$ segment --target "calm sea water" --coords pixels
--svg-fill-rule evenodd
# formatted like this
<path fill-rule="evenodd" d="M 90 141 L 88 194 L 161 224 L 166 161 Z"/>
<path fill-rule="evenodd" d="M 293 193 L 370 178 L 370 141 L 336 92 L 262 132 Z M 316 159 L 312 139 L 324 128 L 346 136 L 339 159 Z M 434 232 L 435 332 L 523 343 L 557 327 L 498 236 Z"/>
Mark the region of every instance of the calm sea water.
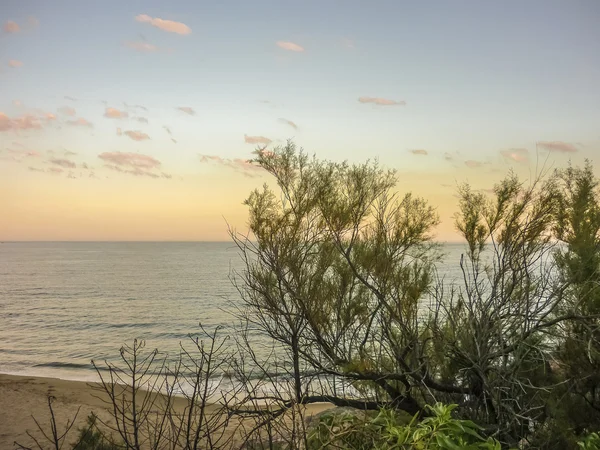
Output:
<path fill-rule="evenodd" d="M 90 364 L 91 360 L 118 359 L 120 347 L 136 338 L 145 339 L 148 347 L 176 354 L 180 343 L 188 340 L 190 334 L 198 334 L 200 322 L 210 329 L 219 325 L 230 325 L 234 318 L 223 310 L 238 301 L 239 295 L 230 281 L 231 270 L 242 268 L 236 248 L 232 243 L 6 243 L 0 244 L 0 373 L 48 376 L 79 380 L 95 380 L 96 376 Z M 446 245 L 444 250 L 447 255 L 439 273 L 455 276 L 463 245 Z"/>

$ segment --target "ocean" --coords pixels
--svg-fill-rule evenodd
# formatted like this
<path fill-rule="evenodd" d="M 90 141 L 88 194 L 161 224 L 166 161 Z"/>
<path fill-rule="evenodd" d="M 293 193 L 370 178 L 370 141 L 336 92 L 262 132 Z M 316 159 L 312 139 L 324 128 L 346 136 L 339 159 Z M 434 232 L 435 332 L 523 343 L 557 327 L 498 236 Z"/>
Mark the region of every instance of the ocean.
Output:
<path fill-rule="evenodd" d="M 210 330 L 218 326 L 228 327 L 236 321 L 227 310 L 239 302 L 239 294 L 230 280 L 233 271 L 243 267 L 234 243 L 192 242 L 113 242 L 15 242 L 0 243 L 0 373 L 53 377 L 89 381 L 98 380 L 90 361 L 117 361 L 120 347 L 136 338 L 146 340 L 146 348 L 157 348 L 162 352 L 178 354 L 180 344 L 199 334 L 199 322 Z M 453 277 L 458 275 L 460 255 L 465 247 L 460 244 L 446 244 L 443 249 L 447 257 L 438 269 L 441 275 Z"/>

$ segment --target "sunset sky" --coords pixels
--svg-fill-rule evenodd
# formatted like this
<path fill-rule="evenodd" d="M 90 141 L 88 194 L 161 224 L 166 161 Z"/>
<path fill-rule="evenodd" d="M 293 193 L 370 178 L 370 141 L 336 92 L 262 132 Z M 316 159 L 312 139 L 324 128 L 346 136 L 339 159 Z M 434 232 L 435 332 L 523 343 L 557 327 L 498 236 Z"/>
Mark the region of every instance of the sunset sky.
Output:
<path fill-rule="evenodd" d="M 270 178 L 246 162 L 258 144 L 281 145 L 288 139 L 321 158 L 356 162 L 376 158 L 387 167 L 398 169 L 400 191 L 411 190 L 436 204 L 443 222 L 437 231 L 439 240 L 457 240 L 451 217 L 456 208 L 456 182 L 469 181 L 476 189 L 489 189 L 512 167 L 527 180 L 542 163 L 551 168 L 592 159 L 600 170 L 600 0 L 429 1 L 195 1 L 140 1 L 0 0 L 0 240 L 227 240 L 227 222 L 243 230 L 246 220 L 243 198 Z"/>

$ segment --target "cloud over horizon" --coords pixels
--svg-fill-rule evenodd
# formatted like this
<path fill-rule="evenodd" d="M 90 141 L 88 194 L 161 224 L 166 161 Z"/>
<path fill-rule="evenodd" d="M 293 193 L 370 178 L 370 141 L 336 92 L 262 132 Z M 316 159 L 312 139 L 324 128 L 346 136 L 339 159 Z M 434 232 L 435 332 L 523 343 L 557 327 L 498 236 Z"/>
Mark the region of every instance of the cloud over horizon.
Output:
<path fill-rule="evenodd" d="M 159 47 L 144 41 L 127 41 L 123 44 L 127 47 L 133 50 L 144 53 L 150 53 L 159 51 Z"/>
<path fill-rule="evenodd" d="M 139 153 L 123 152 L 104 152 L 98 155 L 98 157 L 106 162 L 121 166 L 144 169 L 156 169 L 161 167 L 161 162 L 151 156 Z"/>
<path fill-rule="evenodd" d="M 527 163 L 529 160 L 529 151 L 525 148 L 513 148 L 509 149 L 501 150 L 500 153 L 503 157 L 503 158 L 507 160 L 511 160 L 518 163 Z"/>
<path fill-rule="evenodd" d="M 425 149 L 412 149 L 414 150 L 409 150 L 409 152 L 415 155 L 421 155 L 425 156 L 429 154 L 428 153 Z"/>
<path fill-rule="evenodd" d="M 135 21 L 143 23 L 147 23 L 155 27 L 167 32 L 174 33 L 182 35 L 189 35 L 192 31 L 190 27 L 183 23 L 175 21 L 158 18 L 154 18 L 145 14 L 141 14 L 136 16 L 135 17 Z"/>
<path fill-rule="evenodd" d="M 290 120 L 283 118 L 279 118 L 278 120 L 279 122 L 290 126 L 295 129 L 299 129 L 298 128 L 297 124 Z"/>
<path fill-rule="evenodd" d="M 15 22 L 11 20 L 7 20 L 3 26 L 3 31 L 6 33 L 18 33 L 20 30 L 20 26 Z"/>
<path fill-rule="evenodd" d="M 185 106 L 182 106 L 175 108 L 189 115 L 194 115 L 196 114 L 195 110 L 191 107 Z"/>
<path fill-rule="evenodd" d="M 138 130 L 127 130 L 123 131 L 121 128 L 117 128 L 116 133 L 119 136 L 125 135 L 129 137 L 131 139 L 135 141 L 141 141 L 148 140 L 150 139 L 149 135 Z"/>
<path fill-rule="evenodd" d="M 303 47 L 298 44 L 288 41 L 277 41 L 276 44 L 279 48 L 289 51 L 296 52 L 304 52 L 305 50 Z"/>
<path fill-rule="evenodd" d="M 244 142 L 248 144 L 262 144 L 266 145 L 271 144 L 272 140 L 266 137 L 262 136 L 249 136 L 245 134 L 244 137 Z"/>
<path fill-rule="evenodd" d="M 245 176 L 252 177 L 259 176 L 265 170 L 248 160 L 246 160 L 239 158 L 230 159 L 221 157 L 216 155 L 209 155 L 199 154 L 200 162 L 203 163 L 212 163 L 229 168 L 241 173 Z"/>
<path fill-rule="evenodd" d="M 42 127 L 38 117 L 31 114 L 26 114 L 18 117 L 12 118 L 4 113 L 0 112 L 0 132 L 5 131 L 14 131 L 36 129 L 41 129 Z"/>
<path fill-rule="evenodd" d="M 575 145 L 571 144 L 561 141 L 540 141 L 536 143 L 540 147 L 550 152 L 569 153 L 573 153 L 579 151 Z"/>
<path fill-rule="evenodd" d="M 67 159 L 63 159 L 57 158 L 59 159 L 51 159 L 48 161 L 52 164 L 59 166 L 63 168 L 76 168 L 76 164 L 73 162 Z"/>
<path fill-rule="evenodd" d="M 105 110 L 104 117 L 109 118 L 116 119 L 120 119 L 129 117 L 129 114 L 125 111 L 121 111 L 115 108 L 109 107 L 108 106 Z"/>
<path fill-rule="evenodd" d="M 483 166 L 483 163 L 479 161 L 472 160 L 468 160 L 464 162 L 465 165 L 470 168 L 478 168 Z"/>
<path fill-rule="evenodd" d="M 85 119 L 83 118 L 78 118 L 76 119 L 67 121 L 66 123 L 73 126 L 84 127 L 92 128 L 93 124 Z"/>
<path fill-rule="evenodd" d="M 402 106 L 406 105 L 406 101 L 399 101 L 383 98 L 377 97 L 373 97 L 363 96 L 358 98 L 358 101 L 363 104 L 370 103 L 381 106 Z"/>
<path fill-rule="evenodd" d="M 67 106 L 63 106 L 57 109 L 57 111 L 61 114 L 69 116 L 74 116 L 76 115 L 76 111 L 74 108 Z"/>

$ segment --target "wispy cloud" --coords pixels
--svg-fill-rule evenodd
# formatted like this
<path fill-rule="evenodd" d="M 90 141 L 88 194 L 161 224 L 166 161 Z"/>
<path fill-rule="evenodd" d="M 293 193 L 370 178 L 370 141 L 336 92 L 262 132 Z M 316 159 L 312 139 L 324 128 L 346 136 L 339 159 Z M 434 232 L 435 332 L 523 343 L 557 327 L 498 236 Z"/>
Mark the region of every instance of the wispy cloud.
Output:
<path fill-rule="evenodd" d="M 522 163 L 527 163 L 529 160 L 529 151 L 525 148 L 513 148 L 511 149 L 500 150 L 500 154 L 507 160 L 511 160 L 515 162 Z"/>
<path fill-rule="evenodd" d="M 63 168 L 76 168 L 76 164 L 73 162 L 67 159 L 62 159 L 58 158 L 56 159 L 50 159 L 49 162 L 54 165 L 59 166 Z"/>
<path fill-rule="evenodd" d="M 74 116 L 76 115 L 76 111 L 74 108 L 67 106 L 63 106 L 59 108 L 58 109 L 57 111 L 61 114 L 68 116 Z"/>
<path fill-rule="evenodd" d="M 67 121 L 66 123 L 72 126 L 85 127 L 90 128 L 94 127 L 92 123 L 83 118 L 78 118 L 76 119 Z"/>
<path fill-rule="evenodd" d="M 126 118 L 130 115 L 125 111 L 121 111 L 115 108 L 109 107 L 108 106 L 105 110 L 104 117 L 108 118 L 119 119 Z"/>
<path fill-rule="evenodd" d="M 50 167 L 47 171 L 48 173 L 59 174 L 65 171 L 63 170 L 65 169 L 58 167 Z"/>
<path fill-rule="evenodd" d="M 63 154 L 65 155 L 63 156 L 75 156 L 79 153 L 67 150 L 65 150 Z"/>
<path fill-rule="evenodd" d="M 409 150 L 409 152 L 415 155 L 428 155 L 428 152 L 424 149 L 412 149 L 414 150 Z"/>
<path fill-rule="evenodd" d="M 262 136 L 249 136 L 245 134 L 244 137 L 244 142 L 248 144 L 262 144 L 266 145 L 271 144 L 272 140 L 266 137 Z"/>
<path fill-rule="evenodd" d="M 164 31 L 178 34 L 182 35 L 186 35 L 191 34 L 192 31 L 190 27 L 183 23 L 175 21 L 167 20 L 160 18 L 154 18 L 145 14 L 141 14 L 136 16 L 135 15 L 135 20 L 142 23 L 147 23 L 151 25 Z"/>
<path fill-rule="evenodd" d="M 375 104 L 381 106 L 402 106 L 406 105 L 406 101 L 398 101 L 384 98 L 363 96 L 358 98 L 359 102 L 364 104 L 369 103 Z"/>
<path fill-rule="evenodd" d="M 355 48 L 355 44 L 354 40 L 347 38 L 343 38 L 340 40 L 341 46 L 347 49 L 352 50 Z"/>
<path fill-rule="evenodd" d="M 38 117 L 30 114 L 26 114 L 21 116 L 12 118 L 1 112 L 0 113 L 0 132 L 5 131 L 14 131 L 36 129 L 41 129 L 42 127 Z"/>
<path fill-rule="evenodd" d="M 572 153 L 579 151 L 576 146 L 572 144 L 561 141 L 541 141 L 537 142 L 538 146 L 546 150 L 551 152 Z"/>
<path fill-rule="evenodd" d="M 109 152 L 105 152 L 97 156 L 106 163 L 105 167 L 111 170 L 136 176 L 145 176 L 153 178 L 171 178 L 171 176 L 163 172 L 153 172 L 159 170 L 161 166 L 161 162 L 151 156 L 137 153 Z"/>
<path fill-rule="evenodd" d="M 191 115 L 195 115 L 196 113 L 194 109 L 190 107 L 177 107 L 177 109 L 187 114 Z"/>
<path fill-rule="evenodd" d="M 8 61 L 8 65 L 13 68 L 18 68 L 23 66 L 23 62 L 19 60 L 12 59 Z"/>
<path fill-rule="evenodd" d="M 251 177 L 260 175 L 263 170 L 260 166 L 252 163 L 251 161 L 238 158 L 232 159 L 225 158 L 215 155 L 209 155 L 199 154 L 200 162 L 203 163 L 211 163 L 227 167 L 243 174 L 243 175 Z"/>
<path fill-rule="evenodd" d="M 146 111 L 148 111 L 148 108 L 142 105 L 137 104 L 133 105 L 130 105 L 125 102 L 123 103 L 126 108 L 139 109 Z"/>
<path fill-rule="evenodd" d="M 123 131 L 121 128 L 117 128 L 117 135 L 120 136 L 124 135 L 135 141 L 142 141 L 150 139 L 149 135 L 138 130 L 127 130 Z"/>
<path fill-rule="evenodd" d="M 177 144 L 177 141 L 173 136 L 172 132 L 170 128 L 166 126 L 162 126 L 169 135 L 171 137 L 171 141 L 175 144 Z"/>
<path fill-rule="evenodd" d="M 144 41 L 127 41 L 123 44 L 127 47 L 133 50 L 144 53 L 150 53 L 159 51 L 159 47 Z"/>
<path fill-rule="evenodd" d="M 298 44 L 288 41 L 277 41 L 276 44 L 279 48 L 289 51 L 298 52 L 304 52 L 305 50 L 303 47 Z"/>
<path fill-rule="evenodd" d="M 148 124 L 148 119 L 144 117 L 135 117 L 134 120 L 139 121 L 137 122 Z"/>
<path fill-rule="evenodd" d="M 467 167 L 472 168 L 478 168 L 483 166 L 483 163 L 479 161 L 472 160 L 468 160 L 464 163 Z"/>
<path fill-rule="evenodd" d="M 114 164 L 119 166 L 143 169 L 148 170 L 161 168 L 161 162 L 151 156 L 139 153 L 115 152 L 105 152 L 98 155 L 98 157 L 107 163 Z"/>
<path fill-rule="evenodd" d="M 7 20 L 3 26 L 3 31 L 6 33 L 17 33 L 21 30 L 20 26 L 15 22 L 10 20 L 8 22 Z"/>
<path fill-rule="evenodd" d="M 69 96 L 64 96 L 64 99 L 71 101 L 77 101 L 77 99 L 73 97 Z"/>
<path fill-rule="evenodd" d="M 281 123 L 291 126 L 292 128 L 296 129 L 298 128 L 297 124 L 290 120 L 284 118 L 280 118 L 277 120 Z"/>

